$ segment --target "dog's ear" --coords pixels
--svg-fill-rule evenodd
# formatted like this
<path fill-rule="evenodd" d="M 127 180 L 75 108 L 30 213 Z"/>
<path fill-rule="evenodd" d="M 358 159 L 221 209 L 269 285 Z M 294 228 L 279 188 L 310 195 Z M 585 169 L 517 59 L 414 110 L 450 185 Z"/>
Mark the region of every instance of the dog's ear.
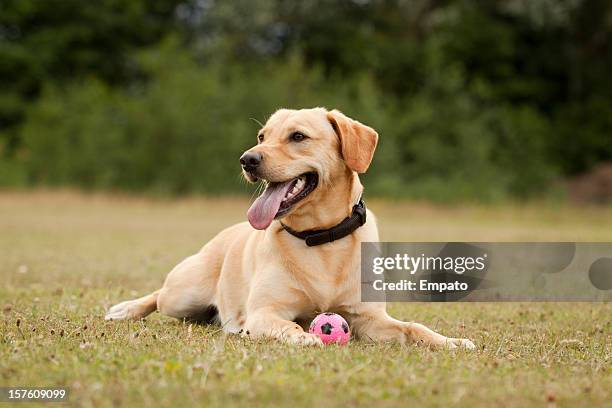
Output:
<path fill-rule="evenodd" d="M 340 139 L 342 155 L 347 166 L 352 170 L 358 173 L 365 173 L 371 163 L 378 140 L 378 134 L 374 129 L 348 117 L 336 109 L 327 113 L 327 118 Z"/>

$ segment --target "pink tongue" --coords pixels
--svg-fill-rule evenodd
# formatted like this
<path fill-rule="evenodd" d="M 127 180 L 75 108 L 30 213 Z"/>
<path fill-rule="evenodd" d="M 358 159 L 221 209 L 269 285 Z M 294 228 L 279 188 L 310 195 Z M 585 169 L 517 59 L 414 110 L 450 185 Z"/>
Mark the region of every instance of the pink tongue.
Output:
<path fill-rule="evenodd" d="M 247 217 L 253 228 L 260 230 L 266 229 L 272 222 L 279 209 L 283 199 L 289 190 L 294 184 L 294 180 L 293 180 L 281 183 L 270 183 L 264 192 L 256 199 L 247 212 Z"/>

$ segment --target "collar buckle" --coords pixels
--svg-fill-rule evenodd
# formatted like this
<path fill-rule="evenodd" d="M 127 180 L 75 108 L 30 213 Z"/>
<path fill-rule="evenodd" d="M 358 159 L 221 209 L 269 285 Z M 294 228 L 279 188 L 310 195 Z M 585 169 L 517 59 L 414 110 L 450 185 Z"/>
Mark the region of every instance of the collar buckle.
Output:
<path fill-rule="evenodd" d="M 359 216 L 360 222 L 360 226 L 362 226 L 366 223 L 366 219 L 367 211 L 365 205 L 365 203 L 360 199 L 359 203 L 354 206 L 353 209 L 353 214 L 357 214 Z"/>

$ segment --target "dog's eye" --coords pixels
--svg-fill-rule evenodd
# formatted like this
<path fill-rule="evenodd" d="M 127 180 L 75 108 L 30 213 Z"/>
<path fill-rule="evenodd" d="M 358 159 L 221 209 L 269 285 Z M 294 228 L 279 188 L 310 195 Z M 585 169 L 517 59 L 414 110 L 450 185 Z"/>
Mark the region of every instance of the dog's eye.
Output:
<path fill-rule="evenodd" d="M 305 135 L 299 132 L 295 132 L 290 135 L 290 140 L 294 142 L 298 142 L 302 141 L 307 138 Z"/>
<path fill-rule="evenodd" d="M 259 142 L 263 142 L 264 138 L 264 135 L 263 134 L 259 134 L 257 137 L 257 138 Z"/>

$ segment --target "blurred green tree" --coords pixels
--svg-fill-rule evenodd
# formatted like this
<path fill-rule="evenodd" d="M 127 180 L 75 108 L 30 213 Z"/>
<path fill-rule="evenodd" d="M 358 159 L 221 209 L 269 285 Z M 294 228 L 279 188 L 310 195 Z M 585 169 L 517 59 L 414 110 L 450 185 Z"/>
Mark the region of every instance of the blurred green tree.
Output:
<path fill-rule="evenodd" d="M 153 44 L 167 33 L 178 29 L 174 15 L 177 0 L 158 0 L 154 1 L 138 0 L 105 0 L 89 2 L 74 0 L 3 0 L 0 4 L 0 102 L 0 155 L 13 153 L 19 142 L 15 127 L 21 123 L 27 104 L 38 97 L 43 86 L 50 83 L 63 83 L 90 76 L 115 85 L 124 85 L 138 78 L 140 73 L 131 53 L 140 47 Z"/>
<path fill-rule="evenodd" d="M 340 109 L 379 129 L 382 141 L 371 172 L 367 177 L 370 188 L 378 194 L 401 194 L 442 200 L 528 197 L 544 192 L 559 178 L 585 171 L 600 162 L 612 161 L 612 51 L 612 3 L 605 0 L 446 0 L 442 1 L 308 0 L 297 2 L 274 0 L 122 2 L 110 0 L 78 5 L 73 0 L 44 2 L 8 0 L 0 5 L 0 81 L 4 91 L 0 96 L 0 151 L 0 184 L 45 183 L 177 192 L 221 192 L 236 189 L 236 182 L 226 176 L 237 172 L 234 156 L 251 143 L 256 125 L 247 118 L 262 120 L 276 108 L 324 105 Z"/>

